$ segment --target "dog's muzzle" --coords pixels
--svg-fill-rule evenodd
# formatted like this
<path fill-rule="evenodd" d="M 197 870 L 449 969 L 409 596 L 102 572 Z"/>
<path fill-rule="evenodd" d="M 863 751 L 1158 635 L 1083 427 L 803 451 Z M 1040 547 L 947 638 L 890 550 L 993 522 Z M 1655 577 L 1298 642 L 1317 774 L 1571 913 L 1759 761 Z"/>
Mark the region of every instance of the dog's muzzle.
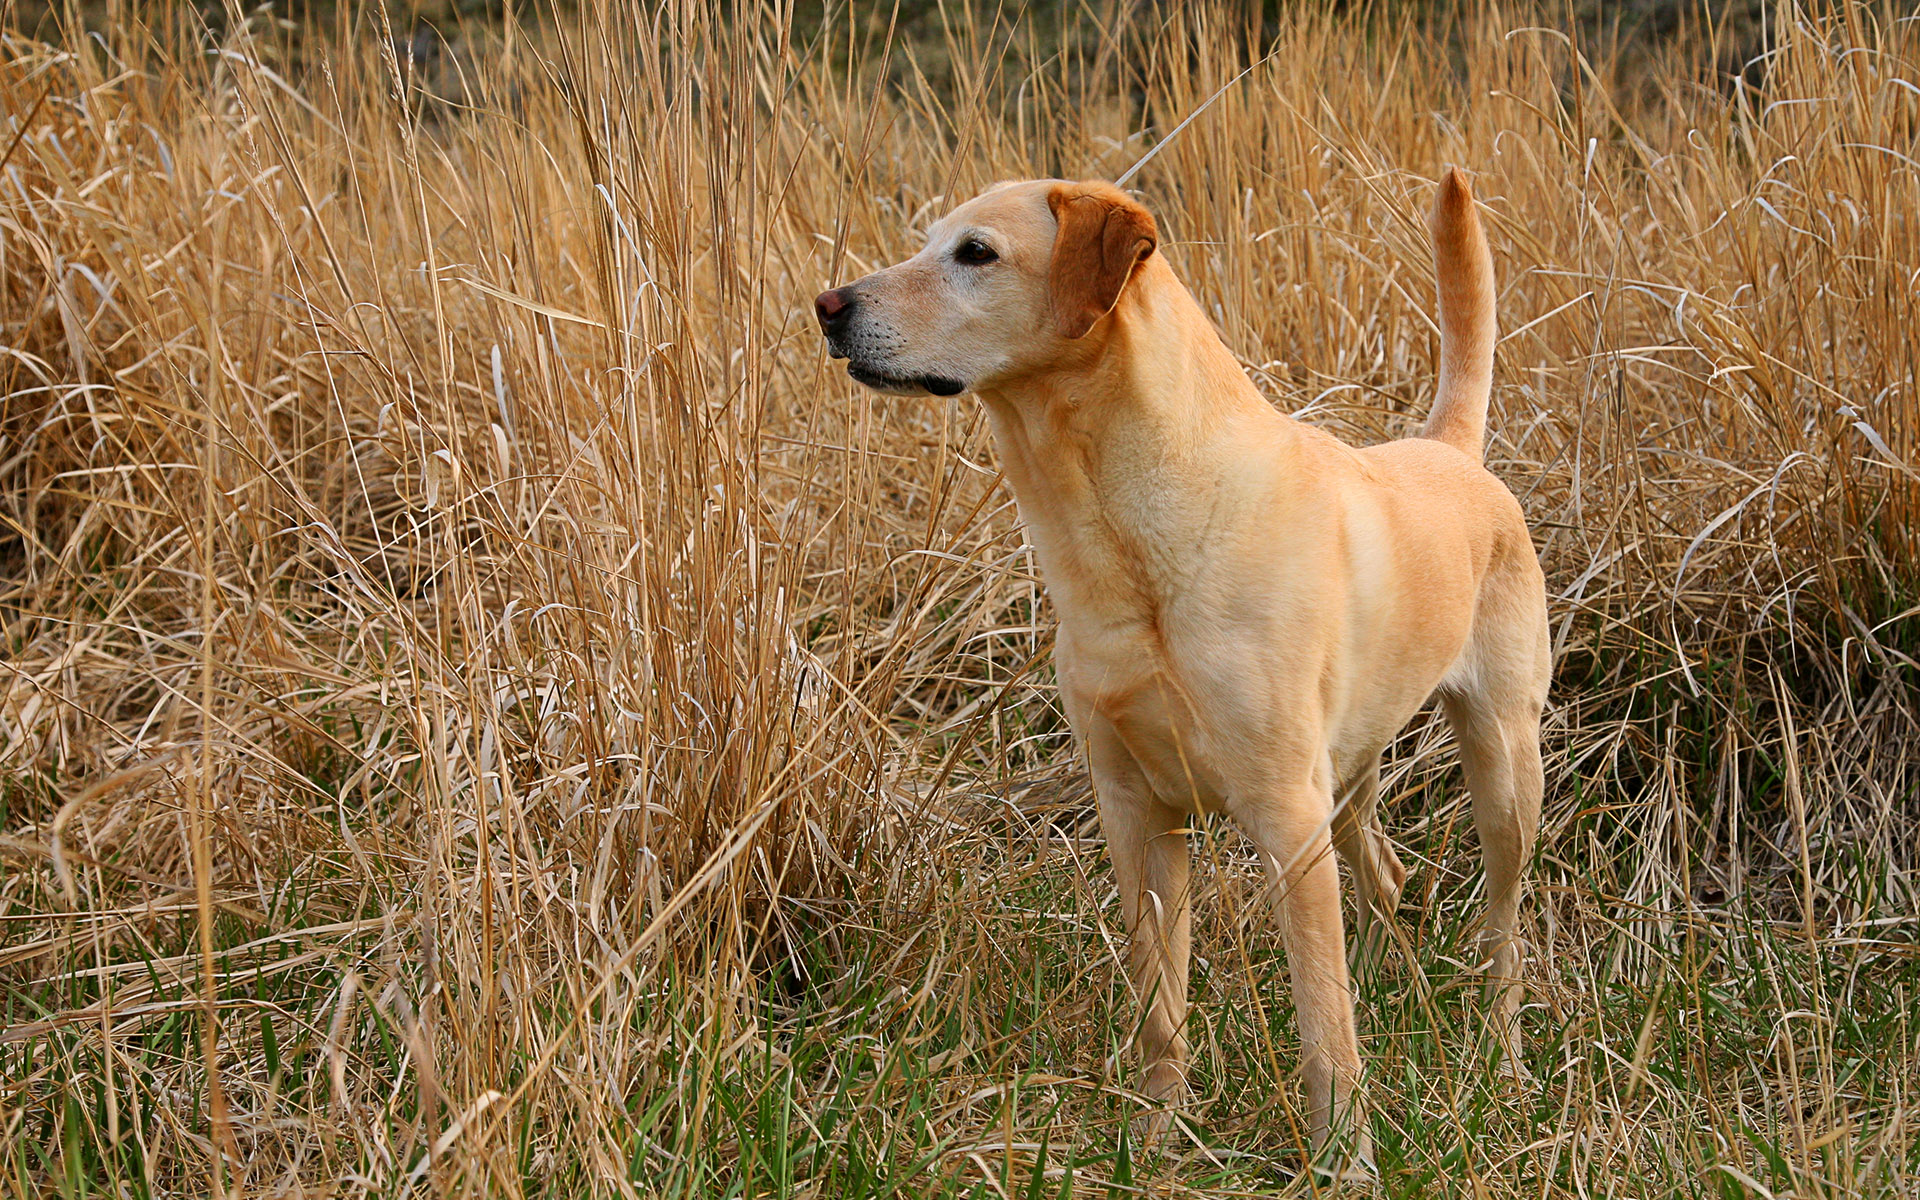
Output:
<path fill-rule="evenodd" d="M 849 287 L 824 291 L 815 298 L 816 318 L 828 342 L 830 357 L 848 361 L 848 374 L 857 381 L 876 390 L 898 394 L 930 393 L 939 396 L 953 396 L 967 390 L 962 381 L 939 375 L 899 376 L 855 360 L 847 340 L 860 301 Z"/>

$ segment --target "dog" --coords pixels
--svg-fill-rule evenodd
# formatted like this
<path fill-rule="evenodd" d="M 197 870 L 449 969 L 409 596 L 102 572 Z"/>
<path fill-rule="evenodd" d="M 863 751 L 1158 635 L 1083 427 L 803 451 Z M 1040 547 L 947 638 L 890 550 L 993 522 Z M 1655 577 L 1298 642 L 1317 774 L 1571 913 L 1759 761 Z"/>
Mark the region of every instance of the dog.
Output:
<path fill-rule="evenodd" d="M 1316 1168 L 1345 1177 L 1371 1174 L 1370 1140 L 1354 1092 L 1361 1072 L 1334 847 L 1354 877 L 1363 958 L 1394 913 L 1406 874 L 1376 816 L 1382 751 L 1419 709 L 1436 695 L 1457 738 L 1488 880 L 1483 940 L 1489 1020 L 1505 1063 L 1517 1071 L 1521 944 L 1514 933 L 1523 877 L 1536 838 L 1544 784 L 1539 739 L 1551 663 L 1543 576 L 1519 502 L 1482 463 L 1496 333 L 1492 260 L 1466 177 L 1453 168 L 1441 182 L 1430 220 L 1438 281 L 1440 360 L 1436 397 L 1421 435 L 1357 450 L 1280 412 L 1258 392 L 1164 256 L 1150 211 L 1108 182 L 1045 180 L 997 184 L 935 223 L 915 256 L 815 298 L 830 352 L 867 388 L 901 396 L 975 394 L 982 404 L 1059 621 L 1055 653 L 1061 698 L 1091 773 L 1127 927 L 1131 983 L 1145 1009 L 1136 1037 L 1155 1140 L 1187 1090 L 1186 993 L 1190 940 L 1188 817 L 1225 812 L 1260 850 L 1289 964 Z"/>

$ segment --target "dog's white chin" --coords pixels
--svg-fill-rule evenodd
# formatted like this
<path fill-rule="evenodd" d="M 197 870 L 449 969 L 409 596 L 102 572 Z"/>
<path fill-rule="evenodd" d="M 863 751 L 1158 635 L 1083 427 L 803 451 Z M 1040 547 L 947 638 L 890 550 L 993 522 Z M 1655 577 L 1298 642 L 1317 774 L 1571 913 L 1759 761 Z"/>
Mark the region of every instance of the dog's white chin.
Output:
<path fill-rule="evenodd" d="M 847 370 L 850 377 L 870 390 L 888 395 L 903 396 L 926 395 L 926 391 L 909 381 L 897 379 L 861 369 L 849 363 Z"/>
<path fill-rule="evenodd" d="M 884 394 L 900 396 L 923 396 L 927 395 L 950 396 L 966 391 L 965 385 L 957 380 L 932 374 L 908 377 L 879 371 L 849 361 L 847 370 L 850 377 L 870 389 Z"/>

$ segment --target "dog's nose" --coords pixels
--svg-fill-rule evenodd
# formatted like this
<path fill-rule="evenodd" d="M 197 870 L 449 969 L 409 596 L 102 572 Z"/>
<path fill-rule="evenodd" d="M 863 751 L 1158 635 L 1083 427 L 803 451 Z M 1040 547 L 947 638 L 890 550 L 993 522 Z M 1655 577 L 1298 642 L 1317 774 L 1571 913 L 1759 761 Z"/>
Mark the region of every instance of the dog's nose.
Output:
<path fill-rule="evenodd" d="M 846 324 L 855 305 L 854 296 L 846 289 L 833 289 L 822 293 L 816 297 L 815 305 L 817 318 L 823 333 L 831 336 Z"/>

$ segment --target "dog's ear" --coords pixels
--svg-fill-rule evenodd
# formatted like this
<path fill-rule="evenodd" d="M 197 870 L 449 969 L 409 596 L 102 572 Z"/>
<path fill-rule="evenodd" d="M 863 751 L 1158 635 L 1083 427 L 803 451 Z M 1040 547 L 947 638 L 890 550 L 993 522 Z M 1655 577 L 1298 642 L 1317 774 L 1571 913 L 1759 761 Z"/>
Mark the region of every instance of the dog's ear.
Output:
<path fill-rule="evenodd" d="M 1047 196 L 1058 226 L 1051 256 L 1049 276 L 1050 303 L 1056 330 L 1063 338 L 1078 339 L 1113 308 L 1130 278 L 1157 246 L 1157 231 L 1153 217 L 1145 208 L 1108 183 L 1057 184 Z"/>

